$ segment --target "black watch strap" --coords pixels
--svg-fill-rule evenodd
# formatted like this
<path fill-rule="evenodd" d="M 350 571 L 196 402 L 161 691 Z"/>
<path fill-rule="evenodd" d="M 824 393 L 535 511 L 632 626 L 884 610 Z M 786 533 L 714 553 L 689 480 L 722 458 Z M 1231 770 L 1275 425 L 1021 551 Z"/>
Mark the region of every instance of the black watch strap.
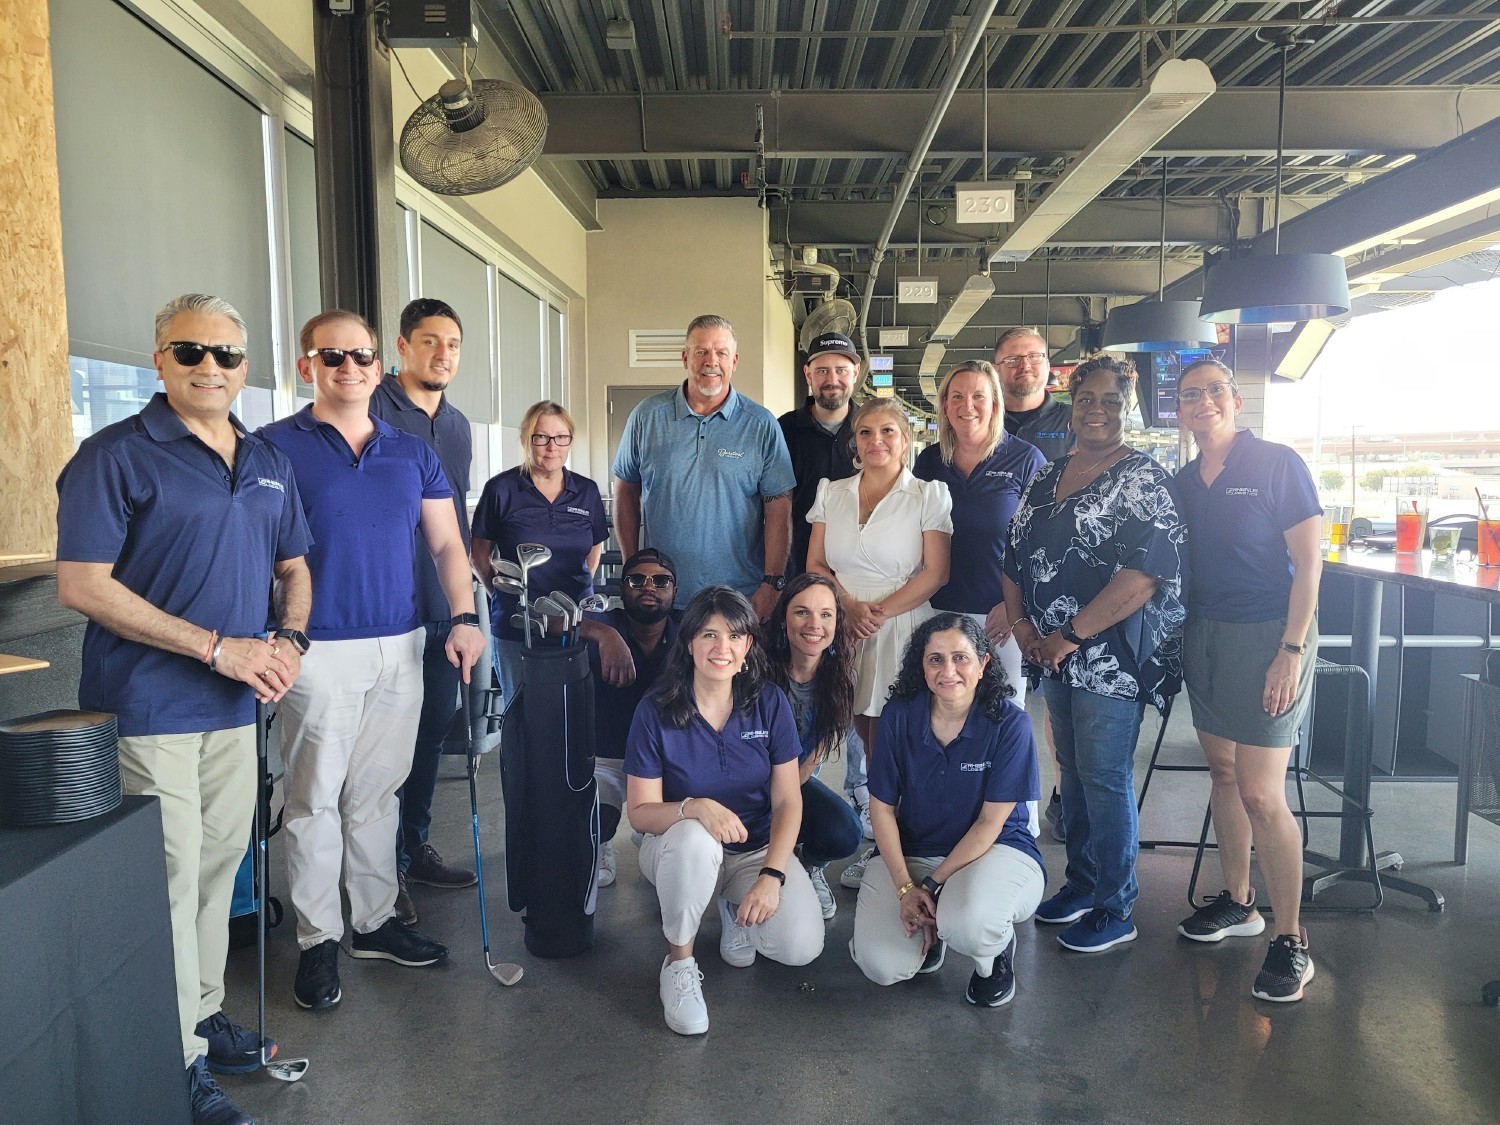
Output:
<path fill-rule="evenodd" d="M 919 885 L 926 889 L 935 897 L 940 893 L 942 885 L 936 882 L 930 875 L 922 879 Z"/>
<path fill-rule="evenodd" d="M 451 619 L 451 625 L 468 625 L 476 627 L 480 626 L 480 621 L 479 616 L 475 613 L 461 613 L 454 615 Z"/>
<path fill-rule="evenodd" d="M 279 629 L 274 633 L 274 637 L 288 640 L 298 651 L 300 655 L 306 655 L 310 647 L 310 640 L 303 632 L 291 629 Z"/>
<path fill-rule="evenodd" d="M 1061 626 L 1060 631 L 1066 641 L 1076 646 L 1082 646 L 1089 638 L 1079 636 L 1074 631 L 1072 627 L 1072 621 L 1070 620 Z"/>
<path fill-rule="evenodd" d="M 758 874 L 762 876 L 769 876 L 777 879 L 783 887 L 786 882 L 786 874 L 781 870 L 768 866 L 764 866 L 759 870 Z"/>

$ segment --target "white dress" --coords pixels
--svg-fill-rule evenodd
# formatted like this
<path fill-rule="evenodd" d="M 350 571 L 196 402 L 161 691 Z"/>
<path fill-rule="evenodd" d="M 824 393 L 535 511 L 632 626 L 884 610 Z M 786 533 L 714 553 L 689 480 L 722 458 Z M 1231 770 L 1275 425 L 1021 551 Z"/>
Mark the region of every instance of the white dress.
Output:
<path fill-rule="evenodd" d="M 922 568 L 924 531 L 952 533 L 951 498 L 947 485 L 939 481 L 920 481 L 904 468 L 899 479 L 877 506 L 865 526 L 859 526 L 859 475 L 837 481 L 821 480 L 807 522 L 825 524 L 825 558 L 842 587 L 861 601 L 878 601 L 906 584 Z M 913 630 L 935 612 L 926 600 L 917 607 L 884 622 L 874 635 L 859 644 L 856 654 L 855 714 L 879 716 Z"/>

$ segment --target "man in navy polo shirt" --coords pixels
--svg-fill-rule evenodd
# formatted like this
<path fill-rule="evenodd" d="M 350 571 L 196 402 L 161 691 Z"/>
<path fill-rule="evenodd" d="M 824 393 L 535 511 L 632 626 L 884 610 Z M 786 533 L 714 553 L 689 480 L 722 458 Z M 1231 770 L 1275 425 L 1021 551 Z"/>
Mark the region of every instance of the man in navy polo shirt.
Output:
<path fill-rule="evenodd" d="M 458 707 L 459 672 L 447 659 L 446 644 L 451 627 L 451 610 L 424 542 L 414 548 L 418 611 L 426 634 L 423 661 L 423 700 L 410 773 L 397 795 L 401 815 L 397 834 L 398 886 L 396 917 L 412 926 L 418 919 L 406 882 L 459 889 L 476 883 L 474 870 L 448 865 L 428 840 L 432 803 L 443 743 Z M 463 330 L 457 313 L 446 302 L 420 297 L 403 308 L 396 345 L 400 361 L 399 373 L 384 376 L 371 399 L 370 414 L 422 440 L 437 454 L 452 493 L 456 516 L 467 548 L 468 521 L 466 507 L 473 444 L 468 420 L 444 394 L 459 366 Z"/>
<path fill-rule="evenodd" d="M 796 482 L 782 433 L 768 410 L 734 391 L 730 385 L 739 360 L 733 327 L 721 316 L 703 315 L 690 322 L 681 359 L 688 377 L 677 387 L 642 401 L 630 414 L 614 461 L 614 530 L 624 556 L 634 555 L 642 540 L 669 552 L 678 561 L 679 596 L 685 601 L 706 585 L 725 583 L 748 597 L 762 621 L 771 613 L 783 585 L 790 542 L 791 491 Z"/>
<path fill-rule="evenodd" d="M 1016 327 L 1008 330 L 999 337 L 994 350 L 994 363 L 1000 374 L 1005 410 L 1004 425 L 1007 433 L 1019 437 L 1040 449 L 1049 462 L 1069 453 L 1073 445 L 1070 405 L 1052 396 L 1047 389 L 1051 372 L 1046 341 L 1034 328 Z"/>
<path fill-rule="evenodd" d="M 247 379 L 245 322 L 226 301 L 195 293 L 173 300 L 157 314 L 154 363 L 164 388 L 141 411 L 85 440 L 59 476 L 57 594 L 61 603 L 88 616 L 78 697 L 83 708 L 117 715 L 122 789 L 159 798 L 163 826 L 178 1008 L 194 1122 L 244 1120 L 207 1071 L 246 1072 L 260 1066 L 261 1043 L 221 1013 L 233 881 L 249 840 L 256 790 L 255 703 L 280 699 L 300 674 L 299 651 L 285 636 L 302 636 L 312 596 L 305 555 L 312 544 L 290 464 L 281 452 L 245 430 L 229 409 Z M 268 619 L 282 627 L 275 637 L 263 640 Z"/>
<path fill-rule="evenodd" d="M 399 816 L 395 792 L 409 773 L 422 703 L 422 657 L 426 636 L 417 608 L 414 575 L 415 532 L 420 528 L 452 615 L 446 655 L 465 680 L 483 649 L 464 543 L 442 466 L 428 445 L 370 415 L 369 404 L 380 376 L 374 332 L 360 316 L 343 309 L 312 317 L 300 333 L 299 375 L 316 388 L 313 405 L 260 431 L 291 458 L 308 520 L 319 542 L 308 558 L 318 592 L 307 631 L 313 647 L 303 654 L 303 675 L 281 704 L 286 775 L 285 831 L 291 901 L 297 917 L 300 958 L 293 996 L 303 1008 L 329 1008 L 342 998 L 336 961 L 344 929 L 339 882 L 350 901 L 352 956 L 425 967 L 445 959 L 447 950 L 394 918 L 397 878 L 393 840 Z"/>
<path fill-rule="evenodd" d="M 854 475 L 850 397 L 859 377 L 861 360 L 857 347 L 848 337 L 831 331 L 812 340 L 803 372 L 811 393 L 801 406 L 777 419 L 789 452 L 796 482 L 791 502 L 792 544 L 787 573 L 789 579 L 805 571 L 811 526 L 805 521 L 821 479 L 840 480 Z"/>

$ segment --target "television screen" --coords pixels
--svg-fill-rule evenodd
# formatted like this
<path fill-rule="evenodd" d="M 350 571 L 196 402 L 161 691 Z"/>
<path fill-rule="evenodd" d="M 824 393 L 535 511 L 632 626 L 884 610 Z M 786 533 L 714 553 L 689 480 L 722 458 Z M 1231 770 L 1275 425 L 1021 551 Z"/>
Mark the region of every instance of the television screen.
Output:
<path fill-rule="evenodd" d="M 1232 347 L 1226 343 L 1212 348 L 1181 349 L 1154 353 L 1139 358 L 1138 371 L 1143 377 L 1141 383 L 1141 407 L 1144 425 L 1151 428 L 1169 428 L 1176 424 L 1177 412 L 1176 396 L 1179 376 L 1182 370 L 1198 360 L 1206 358 L 1216 359 L 1232 367 Z"/>

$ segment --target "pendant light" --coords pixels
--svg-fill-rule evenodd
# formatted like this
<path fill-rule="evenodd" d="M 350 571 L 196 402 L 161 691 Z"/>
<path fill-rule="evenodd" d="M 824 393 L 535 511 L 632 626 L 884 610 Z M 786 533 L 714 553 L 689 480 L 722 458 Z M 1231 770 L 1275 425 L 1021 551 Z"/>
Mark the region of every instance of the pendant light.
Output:
<path fill-rule="evenodd" d="M 1317 253 L 1280 254 L 1280 212 L 1283 183 L 1286 76 L 1288 54 L 1299 43 L 1292 29 L 1279 33 L 1275 40 L 1280 56 L 1275 193 L 1273 213 L 1273 254 L 1250 256 L 1221 263 L 1208 271 L 1202 305 L 1203 316 L 1212 322 L 1257 324 L 1306 321 L 1347 314 L 1351 305 L 1345 263 L 1340 255 Z"/>
<path fill-rule="evenodd" d="M 1158 291 L 1156 299 L 1145 299 L 1116 309 L 1107 314 L 1101 346 L 1106 350 L 1158 352 L 1213 345 L 1217 343 L 1216 327 L 1200 318 L 1199 301 L 1164 301 L 1164 272 L 1168 159 L 1164 155 L 1161 166 L 1161 222 L 1158 265 Z"/>

